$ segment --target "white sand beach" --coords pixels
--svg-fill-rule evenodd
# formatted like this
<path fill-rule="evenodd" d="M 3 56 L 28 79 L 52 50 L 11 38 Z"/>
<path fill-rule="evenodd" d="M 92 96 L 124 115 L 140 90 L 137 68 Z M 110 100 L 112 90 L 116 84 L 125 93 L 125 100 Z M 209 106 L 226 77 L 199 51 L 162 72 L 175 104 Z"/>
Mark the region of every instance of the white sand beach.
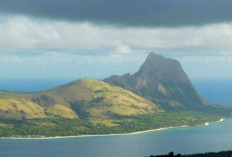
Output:
<path fill-rule="evenodd" d="M 88 137 L 101 137 L 105 136 L 103 137 L 110 136 L 120 136 L 133 135 L 145 133 L 159 131 L 175 128 L 179 128 L 190 127 L 189 125 L 183 125 L 181 126 L 166 127 L 162 128 L 154 129 L 142 131 L 140 131 L 129 133 L 113 134 L 104 134 L 90 135 L 86 135 L 70 136 L 60 136 L 50 137 L 40 136 L 32 137 L 34 136 L 22 137 L 18 136 L 12 137 L 1 137 L 0 139 L 41 139 L 39 140 L 46 139 L 54 139 L 67 138 L 71 138 Z M 207 122 L 203 125 L 195 125 L 198 127 L 203 126 L 207 126 L 211 124 L 212 123 L 217 123 L 222 122 L 226 119 L 222 118 L 220 120 L 213 122 Z"/>

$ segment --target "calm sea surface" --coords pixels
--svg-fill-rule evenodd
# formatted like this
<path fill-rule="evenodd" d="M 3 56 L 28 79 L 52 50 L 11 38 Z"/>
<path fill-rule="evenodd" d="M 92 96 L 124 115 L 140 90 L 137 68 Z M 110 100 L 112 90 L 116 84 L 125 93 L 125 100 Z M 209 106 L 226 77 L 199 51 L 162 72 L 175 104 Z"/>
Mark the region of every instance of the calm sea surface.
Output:
<path fill-rule="evenodd" d="M 232 149 L 232 120 L 227 120 L 221 123 L 215 123 L 208 126 L 198 127 L 177 128 L 159 131 L 140 134 L 135 135 L 117 136 L 95 137 L 85 137 L 73 138 L 38 140 L 22 140 L 18 139 L 14 140 L 0 139 L 0 156 L 3 157 L 143 157 L 152 154 L 160 154 L 172 151 L 180 153 L 190 153 L 205 152 L 227 150 Z"/>
<path fill-rule="evenodd" d="M 217 104 L 219 104 L 232 105 L 232 80 L 194 80 L 192 81 L 198 92 L 208 100 L 212 103 Z"/>
<path fill-rule="evenodd" d="M 0 157 L 93 157 L 143 157 L 152 154 L 160 154 L 167 153 L 174 150 L 177 153 L 190 153 L 205 152 L 227 150 L 232 149 L 232 118 L 221 123 L 213 123 L 209 126 L 195 127 L 177 128 L 158 131 L 134 135 L 118 136 L 94 137 L 65 138 L 61 139 L 31 140 L 20 140 L 0 139 Z M 232 81 L 197 81 L 193 81 L 193 82 L 199 92 L 205 97 L 213 103 L 224 104 L 232 104 L 232 100 L 231 96 L 232 92 Z M 69 80 L 56 80 L 0 80 L 0 89 L 18 91 L 37 91 L 46 89 L 69 82 Z"/>

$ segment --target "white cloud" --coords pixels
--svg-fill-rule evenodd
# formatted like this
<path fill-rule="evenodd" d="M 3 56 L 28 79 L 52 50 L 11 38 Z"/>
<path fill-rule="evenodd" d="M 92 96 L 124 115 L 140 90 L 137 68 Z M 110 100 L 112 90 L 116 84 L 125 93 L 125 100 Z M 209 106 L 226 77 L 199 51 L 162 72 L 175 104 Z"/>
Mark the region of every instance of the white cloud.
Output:
<path fill-rule="evenodd" d="M 115 51 L 115 53 L 119 53 L 126 54 L 134 52 L 130 49 L 130 47 L 123 45 L 118 47 L 117 47 Z"/>
<path fill-rule="evenodd" d="M 0 73 L 5 75 L 0 77 L 10 77 L 22 75 L 21 77 L 60 77 L 65 76 L 69 77 L 88 76 L 92 77 L 96 76 L 101 77 L 106 77 L 112 74 L 122 74 L 128 72 L 135 72 L 143 62 L 148 52 L 153 51 L 168 57 L 173 57 L 181 61 L 184 68 L 190 76 L 190 78 L 210 78 L 217 77 L 232 78 L 232 23 L 209 25 L 198 27 L 168 28 L 132 28 L 97 25 L 89 23 L 75 23 L 60 21 L 51 21 L 38 19 L 34 19 L 22 16 L 6 16 L 0 18 L 0 64 L 2 68 L 0 68 Z M 76 70 L 75 74 L 72 69 Z"/>
<path fill-rule="evenodd" d="M 33 19 L 22 16 L 8 16 L 4 17 L 1 17 L 0 24 L 0 50 L 13 50 L 26 49 L 28 50 L 48 48 L 59 49 L 65 49 L 69 48 L 76 49 L 95 49 L 110 50 L 108 52 L 118 52 L 125 53 L 138 52 L 159 51 L 166 51 L 170 52 L 177 51 L 182 55 L 191 55 L 195 53 L 199 53 L 213 51 L 218 53 L 225 52 L 230 52 L 232 49 L 232 23 L 217 24 L 213 25 L 208 25 L 200 27 L 167 28 L 132 28 L 110 27 L 88 23 L 75 23 L 60 21 L 52 21 L 37 19 Z"/>

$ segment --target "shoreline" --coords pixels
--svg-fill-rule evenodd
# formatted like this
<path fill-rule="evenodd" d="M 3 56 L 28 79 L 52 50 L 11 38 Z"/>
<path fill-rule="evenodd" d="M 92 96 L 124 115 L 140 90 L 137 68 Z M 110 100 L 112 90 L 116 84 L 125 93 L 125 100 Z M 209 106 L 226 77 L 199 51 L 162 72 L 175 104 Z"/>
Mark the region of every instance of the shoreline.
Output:
<path fill-rule="evenodd" d="M 22 140 L 30 140 L 34 139 L 37 140 L 54 139 L 72 138 L 91 137 L 99 137 L 116 136 L 120 136 L 133 135 L 145 133 L 159 131 L 165 130 L 169 129 L 178 128 L 193 127 L 188 125 L 187 125 L 184 125 L 180 126 L 173 126 L 161 128 L 146 130 L 142 131 L 138 131 L 129 133 L 125 133 L 111 134 L 103 134 L 89 135 L 85 135 L 69 136 L 59 136 L 49 137 L 43 136 L 33 137 L 29 135 L 28 137 L 14 137 L 16 136 L 8 137 L 0 137 L 0 141 L 2 139 Z M 220 120 L 213 122 L 205 122 L 204 124 L 200 125 L 195 125 L 195 127 L 206 126 L 210 125 L 212 123 L 219 123 L 224 121 L 226 119 L 222 118 Z"/>

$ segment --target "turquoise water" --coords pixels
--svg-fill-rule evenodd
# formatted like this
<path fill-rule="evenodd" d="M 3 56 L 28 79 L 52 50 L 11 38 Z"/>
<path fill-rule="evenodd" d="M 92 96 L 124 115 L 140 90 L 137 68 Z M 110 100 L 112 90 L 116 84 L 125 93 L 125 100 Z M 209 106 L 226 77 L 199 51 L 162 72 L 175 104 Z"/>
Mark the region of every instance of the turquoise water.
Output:
<path fill-rule="evenodd" d="M 205 152 L 227 150 L 232 148 L 232 119 L 219 123 L 214 123 L 208 126 L 196 127 L 177 128 L 134 135 L 118 136 L 96 137 L 85 137 L 73 138 L 37 140 L 21 139 L 0 139 L 0 156 L 3 157 L 143 157 L 152 154 L 161 154 L 173 151 L 180 153 L 190 153 Z"/>

